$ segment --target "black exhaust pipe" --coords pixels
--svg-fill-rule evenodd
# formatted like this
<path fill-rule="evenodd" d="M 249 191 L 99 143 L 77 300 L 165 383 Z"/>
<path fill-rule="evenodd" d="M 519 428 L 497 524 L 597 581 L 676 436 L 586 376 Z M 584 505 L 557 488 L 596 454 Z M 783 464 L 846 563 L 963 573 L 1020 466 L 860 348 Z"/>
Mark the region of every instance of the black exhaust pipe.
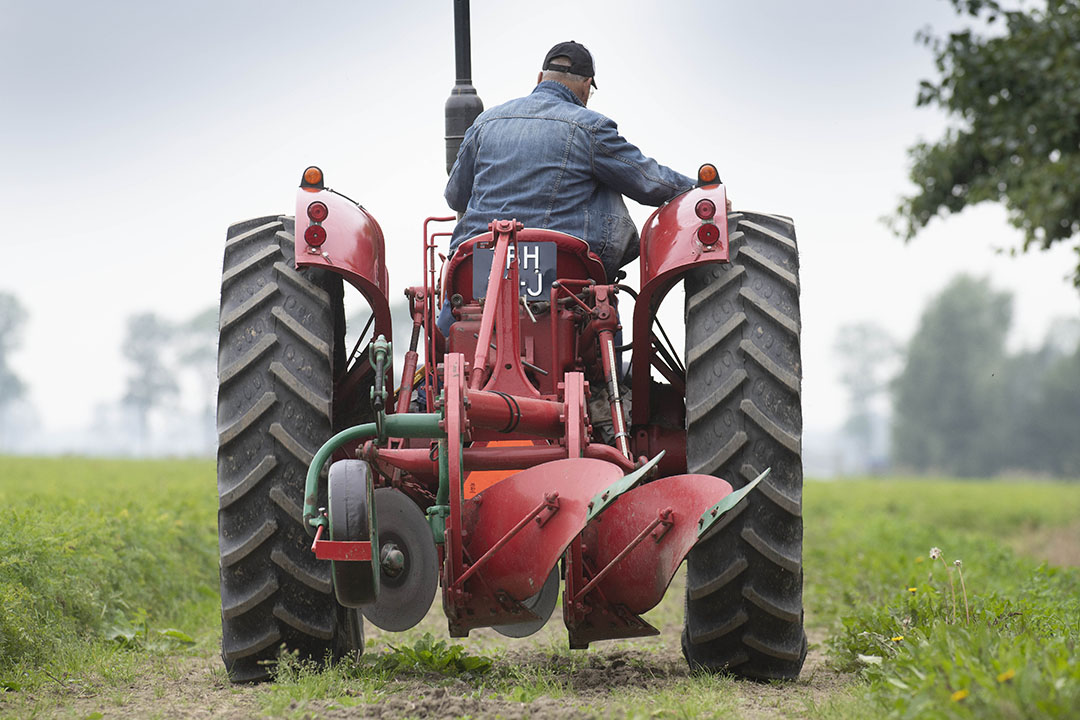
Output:
<path fill-rule="evenodd" d="M 471 54 L 469 0 L 454 0 L 455 53 L 456 67 L 456 83 L 445 105 L 446 170 L 450 173 L 466 131 L 483 109 L 483 104 L 472 84 L 471 71 Z"/>

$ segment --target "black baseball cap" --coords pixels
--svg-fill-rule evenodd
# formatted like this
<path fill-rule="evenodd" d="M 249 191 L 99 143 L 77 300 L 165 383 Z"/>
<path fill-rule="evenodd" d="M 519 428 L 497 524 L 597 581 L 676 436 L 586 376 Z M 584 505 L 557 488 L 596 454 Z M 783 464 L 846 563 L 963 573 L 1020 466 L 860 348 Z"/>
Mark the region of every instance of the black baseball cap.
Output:
<path fill-rule="evenodd" d="M 591 86 L 596 88 L 594 66 L 591 54 L 586 47 L 573 41 L 556 44 L 546 55 L 543 63 L 542 70 L 553 70 L 577 75 L 592 78 Z M 559 57 L 568 57 L 572 63 L 568 66 L 563 64 L 552 64 L 552 59 Z"/>

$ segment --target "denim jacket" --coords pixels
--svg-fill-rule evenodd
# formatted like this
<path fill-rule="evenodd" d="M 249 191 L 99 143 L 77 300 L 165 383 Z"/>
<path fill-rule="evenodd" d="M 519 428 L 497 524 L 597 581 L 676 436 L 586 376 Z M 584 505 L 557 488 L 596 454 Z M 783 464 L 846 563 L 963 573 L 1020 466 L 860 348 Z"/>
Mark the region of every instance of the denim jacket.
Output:
<path fill-rule="evenodd" d="M 622 199 L 623 194 L 642 204 L 657 206 L 695 185 L 693 180 L 644 156 L 639 149 L 619 135 L 615 121 L 587 108 L 565 85 L 549 81 L 538 84 L 531 94 L 490 109 L 480 114 L 465 135 L 445 191 L 445 198 L 452 209 L 464 214 L 452 233 L 451 248 L 487 230 L 490 220 L 515 218 L 529 227 L 557 230 L 584 239 L 603 262 L 609 277 L 639 254 L 639 236 Z"/>

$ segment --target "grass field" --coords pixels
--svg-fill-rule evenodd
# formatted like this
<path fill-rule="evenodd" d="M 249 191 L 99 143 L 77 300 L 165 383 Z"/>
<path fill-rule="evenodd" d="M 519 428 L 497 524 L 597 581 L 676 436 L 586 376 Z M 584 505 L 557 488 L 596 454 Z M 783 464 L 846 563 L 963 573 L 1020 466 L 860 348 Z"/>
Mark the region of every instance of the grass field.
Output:
<path fill-rule="evenodd" d="M 677 650 L 682 611 L 681 588 L 675 586 L 648 619 L 663 631 L 661 637 L 594 645 L 589 651 L 568 652 L 559 618 L 529 640 L 511 641 L 484 630 L 464 640 L 449 640 L 437 606 L 421 626 L 398 636 L 369 631 L 367 653 L 360 661 L 321 671 L 286 661 L 273 685 L 232 689 L 220 669 L 214 467 L 209 461 L 122 462 L 63 458 L 0 458 L 0 717 L 283 716 L 549 716 L 566 712 L 603 717 L 1074 717 L 1080 705 L 1080 570 L 1080 506 L 1080 484 L 1020 481 L 864 480 L 807 483 L 805 491 L 805 603 L 811 639 L 816 642 L 802 680 L 780 686 L 688 675 Z"/>

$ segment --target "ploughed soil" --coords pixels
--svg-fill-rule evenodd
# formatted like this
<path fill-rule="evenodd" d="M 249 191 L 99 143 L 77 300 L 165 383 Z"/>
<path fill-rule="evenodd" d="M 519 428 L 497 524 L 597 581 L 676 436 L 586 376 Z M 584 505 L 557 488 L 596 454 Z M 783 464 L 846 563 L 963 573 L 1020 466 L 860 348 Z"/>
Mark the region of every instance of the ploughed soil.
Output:
<path fill-rule="evenodd" d="M 28 715 L 83 718 L 238 718 L 270 716 L 309 718 L 457 718 L 502 719 L 562 717 L 623 717 L 627 714 L 668 717 L 680 712 L 673 707 L 665 714 L 665 698 L 682 692 L 691 677 L 679 648 L 679 627 L 666 627 L 659 637 L 619 643 L 597 643 L 584 660 L 573 660 L 544 640 L 566 632 L 554 616 L 546 628 L 529 640 L 510 640 L 483 629 L 466 641 L 469 653 L 493 656 L 498 667 L 512 666 L 516 675 L 526 678 L 541 674 L 560 688 L 555 697 L 542 695 L 528 702 L 517 702 L 503 693 L 463 680 L 432 674 L 387 683 L 365 697 L 362 681 L 337 699 L 306 697 L 272 699 L 272 685 L 231 686 L 216 655 L 206 654 L 152 658 L 136 679 L 124 684 L 89 679 L 41 691 L 37 708 L 0 702 L 0 717 Z M 853 679 L 825 667 L 823 648 L 824 631 L 811 629 L 809 653 L 800 680 L 788 683 L 727 682 L 715 690 L 723 704 L 717 713 L 727 717 L 768 718 L 813 717 L 813 709 L 852 688 Z M 376 640 L 376 650 L 404 639 L 376 631 L 367 633 Z M 438 602 L 419 630 L 442 618 Z M 692 714 L 710 716 L 708 698 Z M 641 701 L 628 705 L 627 693 Z"/>

